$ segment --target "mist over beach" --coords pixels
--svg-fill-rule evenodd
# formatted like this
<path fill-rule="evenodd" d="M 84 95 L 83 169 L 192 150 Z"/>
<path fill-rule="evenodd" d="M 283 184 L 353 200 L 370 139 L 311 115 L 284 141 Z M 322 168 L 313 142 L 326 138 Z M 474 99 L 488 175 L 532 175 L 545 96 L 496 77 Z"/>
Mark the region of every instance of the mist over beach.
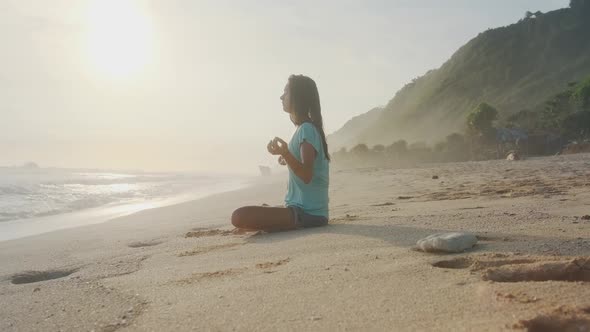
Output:
<path fill-rule="evenodd" d="M 590 19 L 590 0 L 452 1 L 253 1 L 54 0 L 50 2 L 0 0 L 0 39 L 4 41 L 0 64 L 0 331 L 160 331 L 583 331 L 590 330 Z"/>

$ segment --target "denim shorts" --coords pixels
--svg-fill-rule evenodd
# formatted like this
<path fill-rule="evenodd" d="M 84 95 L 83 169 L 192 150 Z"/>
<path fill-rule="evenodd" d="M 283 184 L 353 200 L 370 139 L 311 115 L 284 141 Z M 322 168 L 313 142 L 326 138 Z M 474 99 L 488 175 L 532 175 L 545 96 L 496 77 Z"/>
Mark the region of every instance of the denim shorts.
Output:
<path fill-rule="evenodd" d="M 296 223 L 297 228 L 301 228 L 316 227 L 324 226 L 328 224 L 328 218 L 321 216 L 317 216 L 305 213 L 300 207 L 294 206 L 287 206 L 292 211 L 294 219 Z"/>

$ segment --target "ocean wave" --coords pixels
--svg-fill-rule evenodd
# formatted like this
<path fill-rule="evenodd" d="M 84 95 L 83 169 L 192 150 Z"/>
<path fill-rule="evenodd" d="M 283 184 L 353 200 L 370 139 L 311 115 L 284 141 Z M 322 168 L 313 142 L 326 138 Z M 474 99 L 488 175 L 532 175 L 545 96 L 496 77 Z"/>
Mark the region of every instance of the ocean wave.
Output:
<path fill-rule="evenodd" d="M 221 181 L 219 177 L 187 174 L 156 173 L 152 174 L 123 174 L 107 172 L 69 172 L 49 170 L 45 172 L 38 170 L 27 172 L 0 172 L 0 221 L 5 221 L 61 214 L 113 204 L 120 204 L 169 198 L 189 192 L 215 185 Z"/>
<path fill-rule="evenodd" d="M 0 186 L 0 195 L 26 195 L 30 194 L 33 190 L 33 189 L 20 186 L 13 185 L 11 186 Z"/>

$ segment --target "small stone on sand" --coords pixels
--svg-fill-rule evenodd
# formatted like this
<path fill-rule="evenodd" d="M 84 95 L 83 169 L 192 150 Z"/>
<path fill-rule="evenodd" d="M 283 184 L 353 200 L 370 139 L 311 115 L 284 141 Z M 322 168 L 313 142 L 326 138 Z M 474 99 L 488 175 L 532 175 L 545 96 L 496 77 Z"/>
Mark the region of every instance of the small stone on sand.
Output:
<path fill-rule="evenodd" d="M 431 235 L 423 239 L 417 241 L 418 249 L 425 252 L 454 252 L 452 253 L 462 252 L 473 247 L 477 242 L 477 238 L 475 235 L 467 233 L 451 232 L 453 233 L 440 233 Z"/>

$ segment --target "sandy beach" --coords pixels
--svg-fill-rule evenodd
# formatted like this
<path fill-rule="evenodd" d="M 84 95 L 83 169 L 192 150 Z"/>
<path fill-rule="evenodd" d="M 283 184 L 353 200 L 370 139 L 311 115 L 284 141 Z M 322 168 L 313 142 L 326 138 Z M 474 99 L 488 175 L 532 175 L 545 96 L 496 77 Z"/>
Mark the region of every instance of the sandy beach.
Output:
<path fill-rule="evenodd" d="M 331 171 L 330 224 L 326 227 L 281 233 L 234 234 L 229 221 L 232 210 L 243 205 L 282 204 L 287 179 L 279 177 L 246 189 L 215 195 L 196 201 L 141 212 L 104 223 L 59 231 L 0 243 L 0 331 L 258 331 L 295 330 L 406 331 L 449 330 L 457 331 L 576 330 L 581 326 L 590 327 L 590 153 L 515 161 L 491 161 L 426 165 L 404 169 L 369 168 Z M 475 248 L 459 254 L 430 254 L 414 250 L 417 239 L 442 231 L 474 232 L 480 238 Z"/>

